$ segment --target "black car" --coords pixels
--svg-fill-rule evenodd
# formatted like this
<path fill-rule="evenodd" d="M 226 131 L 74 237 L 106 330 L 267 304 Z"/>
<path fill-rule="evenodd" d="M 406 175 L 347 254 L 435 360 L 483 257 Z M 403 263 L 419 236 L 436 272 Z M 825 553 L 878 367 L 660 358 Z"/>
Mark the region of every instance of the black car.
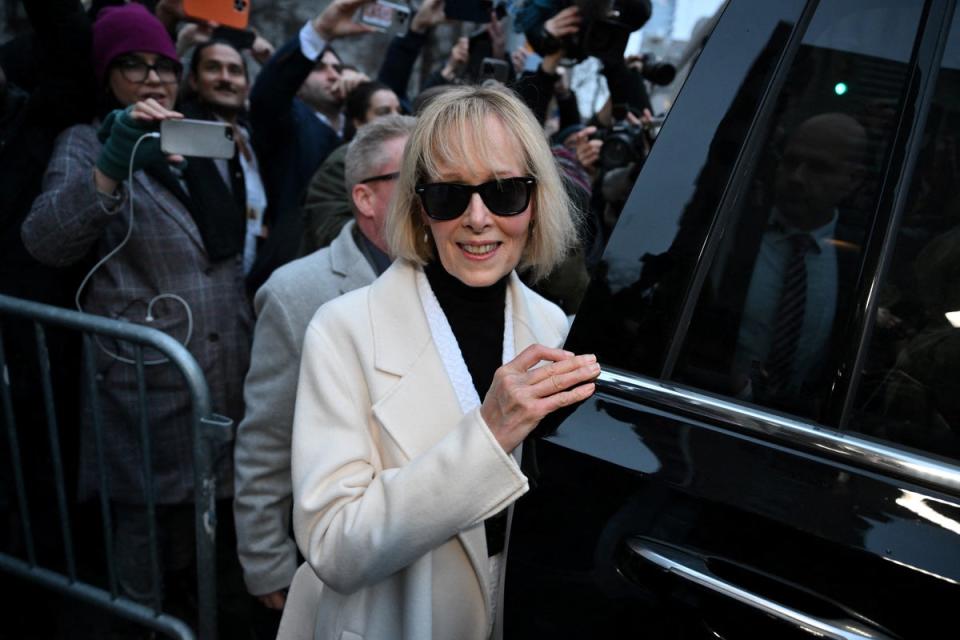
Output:
<path fill-rule="evenodd" d="M 534 489 L 517 504 L 512 523 L 505 608 L 507 638 L 956 638 L 960 585 L 960 23 L 953 0 L 731 0 L 703 49 L 641 170 L 569 335 L 567 349 L 597 355 L 603 369 L 596 395 L 566 414 L 545 420 L 524 447 L 523 464 Z"/>

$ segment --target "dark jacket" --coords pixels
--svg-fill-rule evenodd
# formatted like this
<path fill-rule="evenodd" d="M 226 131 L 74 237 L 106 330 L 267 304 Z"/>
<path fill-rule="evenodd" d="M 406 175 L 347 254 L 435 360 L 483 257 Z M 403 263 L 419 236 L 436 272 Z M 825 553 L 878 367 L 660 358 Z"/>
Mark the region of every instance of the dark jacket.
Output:
<path fill-rule="evenodd" d="M 308 185 L 302 210 L 304 225 L 304 234 L 301 255 L 305 256 L 328 245 L 336 238 L 343 226 L 353 218 L 350 194 L 347 193 L 345 185 L 345 158 L 349 145 L 345 144 L 332 152 L 322 164 Z"/>
<path fill-rule="evenodd" d="M 342 142 L 337 132 L 321 121 L 310 107 L 295 96 L 297 92 L 314 67 L 314 62 L 303 55 L 300 48 L 299 37 L 295 36 L 277 51 L 262 69 L 252 89 L 250 102 L 253 144 L 260 164 L 261 175 L 270 205 L 265 221 L 269 230 L 267 240 L 263 243 L 253 270 L 248 276 L 248 286 L 253 292 L 265 280 L 273 269 L 298 256 L 304 226 L 299 211 L 301 194 L 326 156 Z"/>
<path fill-rule="evenodd" d="M 404 34 L 395 36 L 391 39 L 377 75 L 377 80 L 389 86 L 397 96 L 404 111 L 408 113 L 412 112 L 412 106 L 407 91 L 413 68 L 427 40 L 427 35 L 411 31 Z"/>

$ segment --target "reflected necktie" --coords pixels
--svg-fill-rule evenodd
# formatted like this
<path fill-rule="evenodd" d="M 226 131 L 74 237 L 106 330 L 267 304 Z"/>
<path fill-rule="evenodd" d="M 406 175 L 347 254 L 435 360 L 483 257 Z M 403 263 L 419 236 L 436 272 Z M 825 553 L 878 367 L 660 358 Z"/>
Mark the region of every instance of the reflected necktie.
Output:
<path fill-rule="evenodd" d="M 771 344 L 765 367 L 767 374 L 765 388 L 767 394 L 776 395 L 789 381 L 792 372 L 805 313 L 807 288 L 807 272 L 805 260 L 807 253 L 817 246 L 809 234 L 799 233 L 789 236 L 791 251 L 787 261 Z"/>

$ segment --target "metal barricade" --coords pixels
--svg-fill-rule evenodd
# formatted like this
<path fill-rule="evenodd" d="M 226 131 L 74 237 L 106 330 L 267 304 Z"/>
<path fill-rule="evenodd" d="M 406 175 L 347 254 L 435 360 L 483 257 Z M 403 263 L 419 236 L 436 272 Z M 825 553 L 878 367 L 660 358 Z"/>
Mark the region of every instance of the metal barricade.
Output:
<path fill-rule="evenodd" d="M 144 348 L 152 349 L 162 354 L 179 370 L 192 399 L 197 583 L 197 634 L 201 640 L 214 640 L 217 636 L 216 562 L 215 553 L 216 526 L 215 479 L 212 442 L 220 438 L 231 425 L 230 420 L 212 413 L 208 385 L 200 368 L 190 353 L 173 338 L 156 329 L 0 295 L 0 402 L 26 552 L 26 560 L 0 551 L 0 570 L 85 602 L 171 637 L 192 640 L 195 634 L 187 622 L 161 611 L 159 583 L 160 567 L 150 465 L 146 463 L 144 473 L 153 583 L 153 606 L 147 606 L 119 594 L 116 562 L 112 556 L 111 510 L 105 483 L 102 430 L 93 354 L 97 337 L 110 338 L 132 344 L 139 392 L 139 439 L 149 461 L 149 439 L 147 431 L 147 391 L 144 374 Z M 107 564 L 107 589 L 79 579 L 66 492 L 45 326 L 59 327 L 82 334 L 85 389 L 92 411 L 101 483 L 100 504 Z M 12 317 L 32 322 L 34 327 L 58 512 L 66 569 L 63 573 L 39 566 L 33 544 L 34 538 L 28 506 L 8 364 L 4 347 L 3 326 L 5 320 Z"/>

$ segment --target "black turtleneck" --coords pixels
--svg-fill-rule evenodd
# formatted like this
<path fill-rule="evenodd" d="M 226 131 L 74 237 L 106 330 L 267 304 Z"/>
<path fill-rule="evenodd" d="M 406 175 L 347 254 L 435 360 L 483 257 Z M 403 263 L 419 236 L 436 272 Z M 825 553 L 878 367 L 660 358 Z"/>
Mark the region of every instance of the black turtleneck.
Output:
<path fill-rule="evenodd" d="M 470 287 L 447 272 L 437 260 L 423 268 L 427 278 L 454 335 L 481 402 L 489 389 L 495 372 L 502 364 L 505 296 L 509 274 L 488 287 Z M 502 551 L 505 545 L 506 523 L 506 509 L 484 521 L 486 535 L 488 555 L 492 556 Z"/>
<path fill-rule="evenodd" d="M 505 295 L 509 274 L 492 285 L 485 287 L 470 287 L 447 272 L 437 260 L 427 265 L 424 271 L 452 330 L 481 401 L 490 387 L 495 370 L 502 365 Z"/>

